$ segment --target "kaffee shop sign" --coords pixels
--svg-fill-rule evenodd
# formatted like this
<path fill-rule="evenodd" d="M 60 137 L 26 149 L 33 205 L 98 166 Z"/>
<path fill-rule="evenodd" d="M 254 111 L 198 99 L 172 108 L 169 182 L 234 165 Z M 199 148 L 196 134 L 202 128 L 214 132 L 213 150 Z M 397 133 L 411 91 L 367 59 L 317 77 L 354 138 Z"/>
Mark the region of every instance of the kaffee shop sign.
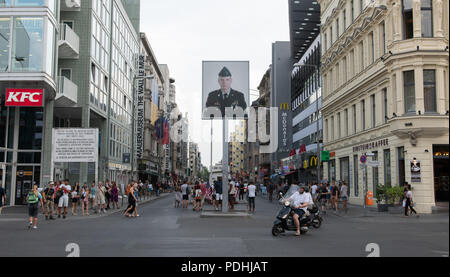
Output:
<path fill-rule="evenodd" d="M 43 89 L 6 89 L 6 97 L 5 106 L 10 107 L 43 107 Z"/>

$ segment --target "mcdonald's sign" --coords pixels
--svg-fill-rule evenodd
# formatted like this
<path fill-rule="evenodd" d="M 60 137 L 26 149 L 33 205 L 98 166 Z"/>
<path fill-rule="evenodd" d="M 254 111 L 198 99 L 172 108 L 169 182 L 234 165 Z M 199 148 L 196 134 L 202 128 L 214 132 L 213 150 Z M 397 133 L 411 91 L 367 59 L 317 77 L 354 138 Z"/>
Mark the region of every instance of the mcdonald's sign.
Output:
<path fill-rule="evenodd" d="M 290 110 L 290 106 L 289 103 L 282 103 L 280 106 L 280 110 L 283 111 L 288 111 Z"/>
<path fill-rule="evenodd" d="M 317 166 L 318 164 L 318 157 L 316 156 L 312 156 L 310 160 L 310 164 L 311 168 L 313 166 Z"/>

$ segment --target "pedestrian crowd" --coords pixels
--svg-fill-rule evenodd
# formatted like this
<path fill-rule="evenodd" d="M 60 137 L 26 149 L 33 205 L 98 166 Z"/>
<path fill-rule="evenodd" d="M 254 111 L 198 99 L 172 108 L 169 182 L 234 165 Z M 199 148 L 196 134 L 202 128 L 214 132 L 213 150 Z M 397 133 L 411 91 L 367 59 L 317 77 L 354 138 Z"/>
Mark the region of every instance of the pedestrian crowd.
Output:
<path fill-rule="evenodd" d="M 125 210 L 124 215 L 128 217 L 139 217 L 137 206 L 139 201 L 144 197 L 159 196 L 161 192 L 170 190 L 171 186 L 160 184 L 153 185 L 147 182 L 145 183 L 133 181 L 127 185 L 125 191 L 121 191 L 116 182 L 111 182 L 107 179 L 105 183 L 101 182 L 89 184 L 85 183 L 81 186 L 77 181 L 74 185 L 69 185 L 69 179 L 63 181 L 49 182 L 47 187 L 43 188 L 34 185 L 26 197 L 28 208 L 29 223 L 28 228 L 37 229 L 37 223 L 39 210 L 39 206 L 44 214 L 46 220 L 66 219 L 69 213 L 73 216 L 77 216 L 80 208 L 82 217 L 89 216 L 92 212 L 95 214 L 106 214 L 108 210 L 119 210 L 122 206 L 119 202 L 119 198 L 128 198 L 128 206 Z M 0 187 L 0 214 L 3 202 L 6 198 L 3 189 Z"/>

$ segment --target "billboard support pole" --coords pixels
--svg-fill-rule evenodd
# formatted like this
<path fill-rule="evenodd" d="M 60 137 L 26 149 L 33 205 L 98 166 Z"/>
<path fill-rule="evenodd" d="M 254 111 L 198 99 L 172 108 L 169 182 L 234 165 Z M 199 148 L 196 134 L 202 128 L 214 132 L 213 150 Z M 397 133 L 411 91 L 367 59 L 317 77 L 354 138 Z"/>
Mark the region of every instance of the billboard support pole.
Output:
<path fill-rule="evenodd" d="M 222 212 L 226 214 L 229 210 L 228 203 L 228 168 L 229 164 L 228 145 L 227 139 L 228 133 L 228 119 L 224 117 L 223 124 L 223 159 L 222 170 L 223 174 L 222 183 L 222 192 L 223 196 L 222 207 Z"/>

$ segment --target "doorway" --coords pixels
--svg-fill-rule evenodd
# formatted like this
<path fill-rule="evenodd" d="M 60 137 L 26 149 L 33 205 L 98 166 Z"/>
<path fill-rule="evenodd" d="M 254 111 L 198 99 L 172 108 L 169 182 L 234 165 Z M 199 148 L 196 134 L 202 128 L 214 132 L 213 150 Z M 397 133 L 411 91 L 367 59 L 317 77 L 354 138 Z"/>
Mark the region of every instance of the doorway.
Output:
<path fill-rule="evenodd" d="M 436 202 L 449 202 L 449 174 L 448 170 L 449 166 L 449 145 L 433 145 L 434 171 L 434 177 L 435 197 Z"/>
<path fill-rule="evenodd" d="M 406 178 L 405 171 L 406 173 L 405 165 L 406 167 L 405 160 L 405 151 L 404 147 L 400 147 L 399 149 L 398 147 L 398 165 L 399 177 L 399 181 L 398 185 L 401 186 L 406 182 Z"/>
<path fill-rule="evenodd" d="M 16 194 L 15 205 L 26 205 L 26 198 L 28 194 L 32 189 L 34 184 L 38 184 L 40 179 L 40 166 L 17 166 L 16 187 Z"/>

